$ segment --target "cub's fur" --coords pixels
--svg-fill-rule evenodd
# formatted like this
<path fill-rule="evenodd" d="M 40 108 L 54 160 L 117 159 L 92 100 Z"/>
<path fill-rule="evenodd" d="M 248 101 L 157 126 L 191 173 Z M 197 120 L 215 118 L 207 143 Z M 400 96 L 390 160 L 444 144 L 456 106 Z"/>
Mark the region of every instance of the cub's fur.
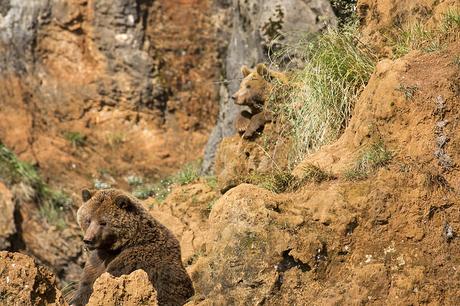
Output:
<path fill-rule="evenodd" d="M 254 70 L 249 69 L 247 66 L 242 66 L 241 71 L 244 77 L 237 92 L 232 97 L 237 105 L 245 105 L 249 107 L 251 111 L 243 110 L 237 118 L 235 124 L 237 130 L 245 139 L 252 138 L 257 130 L 261 129 L 266 123 L 272 121 L 272 115 L 268 112 L 264 110 L 264 106 L 269 94 L 273 87 L 274 81 L 277 81 L 285 83 L 287 79 L 283 73 L 268 69 L 264 64 L 258 64 Z"/>
<path fill-rule="evenodd" d="M 93 283 L 102 273 L 107 272 L 115 276 L 119 276 L 130 273 L 138 269 L 143 269 L 148 275 L 150 281 L 157 291 L 159 305 L 183 305 L 194 293 L 193 285 L 182 264 L 180 246 L 178 241 L 168 229 L 153 218 L 142 206 L 137 200 L 119 190 L 112 189 L 98 191 L 82 190 L 82 197 L 84 202 L 77 214 L 78 223 L 84 232 L 84 243 L 90 251 L 89 258 L 85 266 L 78 289 L 71 303 L 77 306 L 86 305 L 93 290 Z"/>

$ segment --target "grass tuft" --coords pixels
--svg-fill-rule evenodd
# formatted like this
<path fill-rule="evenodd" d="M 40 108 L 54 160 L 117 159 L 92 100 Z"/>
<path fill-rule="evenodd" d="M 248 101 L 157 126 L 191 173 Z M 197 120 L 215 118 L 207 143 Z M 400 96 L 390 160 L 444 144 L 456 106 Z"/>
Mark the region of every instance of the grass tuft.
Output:
<path fill-rule="evenodd" d="M 87 138 L 85 134 L 84 136 L 82 133 L 74 131 L 68 131 L 64 133 L 64 138 L 69 141 L 74 148 L 81 147 L 83 147 L 86 143 Z"/>
<path fill-rule="evenodd" d="M 457 41 L 460 37 L 460 10 L 450 9 L 443 14 L 441 22 L 436 27 L 430 27 L 423 23 L 419 22 L 410 23 L 395 32 L 388 35 L 394 58 L 398 58 L 403 56 L 413 50 L 420 50 L 426 52 L 433 52 L 443 49 L 449 42 Z"/>
<path fill-rule="evenodd" d="M 200 176 L 200 162 L 192 162 L 187 164 L 175 175 L 174 176 L 172 180 L 177 184 L 180 185 L 185 185 L 193 182 L 199 178 Z"/>
<path fill-rule="evenodd" d="M 247 177 L 242 178 L 242 182 L 252 184 L 266 189 L 276 193 L 280 193 L 291 190 L 295 190 L 298 185 L 298 179 L 294 176 L 288 171 L 275 170 L 267 173 L 261 173 L 253 172 L 246 176 Z"/>
<path fill-rule="evenodd" d="M 71 207 L 72 201 L 70 197 L 63 192 L 50 189 L 41 178 L 37 170 L 30 164 L 19 160 L 13 153 L 0 142 L 0 179 L 4 181 L 7 185 L 12 186 L 16 199 L 24 201 L 29 201 L 33 200 L 37 202 L 39 206 L 39 215 L 43 218 L 50 224 L 54 225 L 59 229 L 65 228 L 66 223 L 62 215 L 63 211 Z"/>
<path fill-rule="evenodd" d="M 138 178 L 135 183 L 129 185 L 138 186 L 131 192 L 134 196 L 140 199 L 146 199 L 153 196 L 160 202 L 164 201 L 171 191 L 174 184 L 179 185 L 186 185 L 191 183 L 197 180 L 200 176 L 200 161 L 196 161 L 187 164 L 179 171 L 176 174 L 161 180 L 154 184 L 143 184 L 142 180 L 139 182 Z M 208 181 L 208 184 L 215 184 L 215 179 L 210 178 Z"/>
<path fill-rule="evenodd" d="M 320 183 L 324 181 L 327 181 L 332 180 L 336 178 L 333 174 L 320 168 L 319 166 L 311 164 L 307 164 L 307 165 L 303 167 L 303 174 L 302 181 L 306 182 L 307 181 L 312 181 L 316 183 Z"/>
<path fill-rule="evenodd" d="M 397 87 L 397 90 L 403 93 L 405 97 L 406 100 L 412 100 L 414 97 L 419 88 L 416 86 L 409 86 L 401 84 L 400 85 L 398 89 Z"/>
<path fill-rule="evenodd" d="M 323 34 L 301 40 L 299 44 L 294 46 L 287 46 L 277 57 L 284 60 L 287 54 L 295 54 L 300 57 L 305 66 L 292 72 L 288 86 L 275 86 L 268 102 L 268 107 L 278 114 L 281 120 L 289 125 L 294 143 L 292 165 L 302 160 L 305 155 L 338 138 L 348 124 L 356 99 L 368 81 L 376 63 L 376 59 L 372 54 L 359 40 L 358 26 L 354 24 L 345 26 L 341 29 L 328 29 Z"/>
<path fill-rule="evenodd" d="M 385 148 L 384 142 L 380 140 L 364 150 L 356 162 L 354 166 L 345 172 L 345 177 L 347 180 L 354 181 L 367 179 L 369 175 L 379 168 L 387 165 L 390 161 L 392 157 L 392 153 Z"/>

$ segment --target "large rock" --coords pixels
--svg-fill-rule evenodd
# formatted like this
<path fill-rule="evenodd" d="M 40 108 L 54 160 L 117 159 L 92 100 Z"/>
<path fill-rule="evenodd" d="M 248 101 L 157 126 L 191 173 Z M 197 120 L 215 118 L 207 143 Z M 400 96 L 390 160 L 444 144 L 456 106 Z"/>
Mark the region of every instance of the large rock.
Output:
<path fill-rule="evenodd" d="M 90 306 L 106 306 L 129 305 L 157 305 L 157 295 L 155 290 L 149 280 L 146 272 L 142 270 L 137 270 L 127 275 L 123 275 L 117 278 L 107 273 L 102 274 L 95 282 L 93 286 L 93 293 L 90 298 L 88 304 Z"/>
<path fill-rule="evenodd" d="M 208 227 L 208 218 L 211 210 L 219 195 L 210 185 L 203 181 L 183 186 L 178 186 L 174 187 L 170 195 L 165 199 L 164 203 L 159 203 L 147 204 L 150 212 L 154 217 L 172 231 L 179 241 L 181 246 L 181 253 L 184 264 L 188 266 L 196 260 L 204 251 L 204 247 L 206 239 L 206 231 Z"/>
<path fill-rule="evenodd" d="M 273 130 L 273 125 L 269 124 L 264 129 L 263 136 L 251 141 L 245 140 L 239 135 L 224 138 L 218 147 L 215 159 L 215 174 L 217 178 L 218 186 L 219 190 L 223 193 L 241 183 L 246 182 L 254 181 L 258 178 L 251 178 L 254 174 L 260 176 L 271 174 L 284 171 L 288 167 L 289 153 L 291 143 L 289 139 L 280 137 Z"/>
<path fill-rule="evenodd" d="M 57 289 L 55 276 L 45 268 L 36 264 L 33 259 L 23 254 L 6 252 L 0 252 L 0 304 L 5 305 L 16 305 L 33 306 L 52 305 L 56 306 L 63 305 L 67 305 L 60 291 Z"/>
<path fill-rule="evenodd" d="M 16 229 L 14 216 L 15 206 L 13 199 L 13 195 L 11 191 L 0 181 L 0 211 L 2 212 L 0 215 L 0 250 L 5 250 L 11 247 L 10 238 L 16 233 Z"/>
<path fill-rule="evenodd" d="M 203 171 L 208 172 L 212 171 L 216 150 L 222 138 L 235 134 L 234 121 L 241 107 L 234 104 L 230 97 L 238 89 L 241 78 L 240 68 L 243 64 L 251 66 L 268 59 L 268 50 L 278 45 L 271 46 L 271 41 L 277 37 L 280 43 L 290 43 L 298 38 L 299 33 L 318 32 L 327 26 L 336 24 L 335 16 L 328 1 L 320 0 L 307 1 L 297 0 L 293 1 L 287 0 L 252 0 L 248 1 L 234 0 L 225 4 L 230 7 L 229 23 L 231 24 L 227 33 L 228 44 L 225 55 L 224 76 L 226 82 L 222 83 L 220 90 L 219 116 L 215 127 L 209 139 L 206 149 L 203 166 Z"/>

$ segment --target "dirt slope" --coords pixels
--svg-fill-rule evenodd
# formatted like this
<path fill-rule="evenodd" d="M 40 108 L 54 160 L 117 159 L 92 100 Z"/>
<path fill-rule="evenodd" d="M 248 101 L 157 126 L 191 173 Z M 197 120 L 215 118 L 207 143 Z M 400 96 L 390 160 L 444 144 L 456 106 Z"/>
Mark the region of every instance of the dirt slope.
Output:
<path fill-rule="evenodd" d="M 338 179 L 318 184 L 312 183 L 293 193 L 276 195 L 252 185 L 241 185 L 228 191 L 214 206 L 210 214 L 205 253 L 191 269 L 198 294 L 194 303 L 208 305 L 215 303 L 277 305 L 298 305 L 306 303 L 316 305 L 369 303 L 379 305 L 419 304 L 423 303 L 458 304 L 457 268 L 460 258 L 455 250 L 460 246 L 456 234 L 460 227 L 460 219 L 458 213 L 460 180 L 456 164 L 460 157 L 455 147 L 458 141 L 459 68 L 453 58 L 460 50 L 457 44 L 446 50 L 429 54 L 414 52 L 396 61 L 385 60 L 379 63 L 369 83 L 357 103 L 352 121 L 342 137 L 335 143 L 310 156 L 294 172 L 301 176 L 304 164 L 313 163 L 333 172 Z M 343 173 L 353 165 L 364 149 L 376 142 L 383 143 L 393 156 L 390 163 L 363 180 L 348 181 Z M 403 90 L 409 87 L 417 88 L 411 97 Z"/>

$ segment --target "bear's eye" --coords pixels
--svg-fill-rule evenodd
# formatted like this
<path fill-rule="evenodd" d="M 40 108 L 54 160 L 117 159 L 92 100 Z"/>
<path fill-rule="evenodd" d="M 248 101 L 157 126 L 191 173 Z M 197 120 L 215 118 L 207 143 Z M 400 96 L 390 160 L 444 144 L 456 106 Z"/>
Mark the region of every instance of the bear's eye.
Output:
<path fill-rule="evenodd" d="M 250 85 L 246 85 L 246 88 L 249 89 L 252 87 Z"/>

